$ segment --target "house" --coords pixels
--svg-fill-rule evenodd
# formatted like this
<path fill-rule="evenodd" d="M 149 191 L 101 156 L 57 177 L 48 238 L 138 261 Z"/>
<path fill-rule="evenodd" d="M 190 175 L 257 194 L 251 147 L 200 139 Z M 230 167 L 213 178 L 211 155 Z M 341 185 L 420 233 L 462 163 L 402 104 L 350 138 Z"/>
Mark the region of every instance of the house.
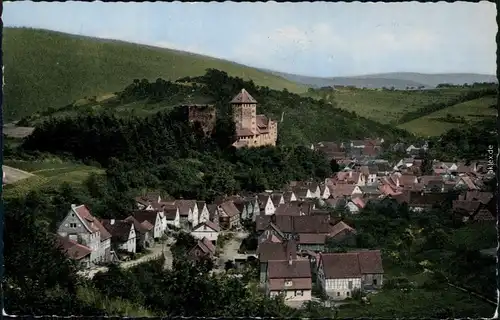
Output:
<path fill-rule="evenodd" d="M 346 243 L 351 244 L 355 244 L 356 230 L 347 224 L 343 221 L 339 221 L 330 228 L 330 232 L 328 236 L 329 240 L 330 240 L 337 244 L 344 244 Z"/>
<path fill-rule="evenodd" d="M 346 171 L 338 172 L 336 175 L 336 181 L 348 184 L 353 184 L 357 186 L 363 186 L 366 184 L 365 177 L 361 172 L 353 172 L 353 170 L 348 170 L 350 171 Z"/>
<path fill-rule="evenodd" d="M 330 194 L 330 189 L 329 187 L 325 185 L 321 185 L 320 188 L 320 198 L 323 199 L 328 199 L 330 197 L 331 193 Z"/>
<path fill-rule="evenodd" d="M 307 187 L 310 191 L 310 198 L 314 198 L 317 199 L 321 198 L 321 189 L 319 184 L 314 182 L 312 182 L 308 184 Z"/>
<path fill-rule="evenodd" d="M 151 248 L 154 244 L 154 226 L 146 220 L 141 223 L 136 219 L 132 215 L 123 220 L 133 223 L 135 228 L 137 237 L 136 241 L 137 247 L 137 251 L 141 251 L 142 249 Z"/>
<path fill-rule="evenodd" d="M 300 201 L 294 201 L 296 202 L 292 202 L 284 204 L 283 204 L 277 207 L 274 214 L 279 215 L 290 215 L 295 216 L 306 215 L 310 215 L 311 212 L 314 208 L 315 207 L 313 203 L 306 202 Z"/>
<path fill-rule="evenodd" d="M 323 292 L 337 300 L 341 300 L 352 296 L 353 292 L 356 290 L 362 290 L 362 276 L 359 264 L 358 254 L 352 253 L 336 253 L 324 254 L 325 253 L 319 255 L 317 275 L 317 281 Z"/>
<path fill-rule="evenodd" d="M 277 207 L 282 204 L 285 204 L 285 201 L 283 195 L 284 194 L 274 193 L 272 194 L 271 195 L 271 199 L 275 207 Z"/>
<path fill-rule="evenodd" d="M 460 176 L 455 185 L 456 190 L 457 189 L 470 190 L 470 191 L 475 190 L 479 190 L 479 189 L 474 183 L 469 176 L 463 176 L 461 178 Z"/>
<path fill-rule="evenodd" d="M 483 204 L 488 204 L 494 197 L 493 193 L 489 192 L 483 192 L 476 190 L 472 191 L 468 191 L 462 196 L 461 196 L 459 200 L 468 200 L 472 201 L 475 200 L 479 201 Z"/>
<path fill-rule="evenodd" d="M 202 201 L 197 201 L 198 210 L 199 214 L 198 220 L 198 224 L 210 220 L 210 216 L 206 202 Z"/>
<path fill-rule="evenodd" d="M 325 248 L 326 238 L 326 234 L 310 233 L 300 233 L 297 240 L 298 250 L 301 251 L 324 252 Z"/>
<path fill-rule="evenodd" d="M 479 201 L 467 200 L 453 200 L 452 205 L 453 212 L 458 216 L 462 218 L 460 219 L 465 222 L 469 220 L 478 212 L 481 207 L 481 202 Z"/>
<path fill-rule="evenodd" d="M 80 244 L 77 241 L 58 235 L 56 237 L 56 244 L 59 249 L 64 253 L 65 253 L 67 257 L 77 262 L 80 268 L 85 269 L 90 268 L 91 264 L 90 255 L 91 257 L 92 249 L 84 245 Z"/>
<path fill-rule="evenodd" d="M 163 207 L 165 212 L 170 210 L 169 216 L 172 218 L 174 215 L 174 210 L 179 213 L 180 223 L 179 227 L 188 229 L 192 225 L 193 217 L 193 209 L 195 206 L 197 211 L 196 200 L 187 200 L 179 199 L 181 200 L 176 200 L 168 203 L 164 203 Z M 173 225 L 173 223 L 171 222 L 169 224 Z M 171 221 L 173 220 L 167 219 Z"/>
<path fill-rule="evenodd" d="M 279 230 L 279 228 L 271 222 L 270 222 L 268 226 L 262 233 L 258 238 L 258 244 L 267 243 L 283 243 L 286 239 L 286 237 L 284 233 Z"/>
<path fill-rule="evenodd" d="M 240 212 L 232 201 L 226 201 L 218 205 L 217 209 L 219 220 L 219 225 L 224 229 L 229 229 L 240 226 Z"/>
<path fill-rule="evenodd" d="M 260 214 L 261 210 L 260 209 L 259 200 L 257 196 L 253 195 L 251 196 L 246 196 L 245 198 L 247 201 L 247 210 L 246 208 L 247 214 L 247 219 L 254 221 L 255 221 L 256 217 Z"/>
<path fill-rule="evenodd" d="M 261 285 L 266 284 L 268 279 L 268 262 L 272 260 L 288 260 L 291 254 L 292 259 L 296 259 L 297 253 L 297 243 L 293 240 L 284 240 L 286 241 L 276 243 L 268 242 L 264 242 L 259 244 L 257 251 L 259 261 L 260 265 L 260 281 Z"/>
<path fill-rule="evenodd" d="M 497 219 L 496 215 L 493 213 L 487 208 L 482 208 L 474 215 L 473 215 L 472 219 L 474 222 L 483 221 L 496 221 Z"/>
<path fill-rule="evenodd" d="M 361 197 L 354 197 L 347 201 L 346 207 L 351 214 L 354 214 L 359 213 L 360 210 L 364 208 L 365 204 L 365 203 Z"/>
<path fill-rule="evenodd" d="M 378 167 L 376 166 L 362 166 L 359 168 L 360 172 L 364 175 L 365 184 L 370 185 L 372 185 L 376 183 L 377 181 Z"/>
<path fill-rule="evenodd" d="M 254 204 L 255 200 L 253 197 L 244 197 L 236 196 L 230 198 L 240 213 L 240 220 L 252 220 L 254 214 L 253 209 Z M 260 213 L 260 208 L 259 211 Z"/>
<path fill-rule="evenodd" d="M 363 291 L 367 289 L 378 288 L 382 286 L 384 273 L 381 255 L 379 250 L 367 250 L 362 251 L 343 253 L 320 253 L 319 258 L 317 276 L 318 282 L 323 291 L 328 295 L 337 300 L 342 300 L 351 297 L 355 290 Z"/>
<path fill-rule="evenodd" d="M 69 239 L 87 247 L 91 249 L 91 251 L 89 259 L 91 264 L 103 263 L 110 262 L 112 258 L 111 247 L 111 235 L 96 217 L 91 214 L 89 209 L 84 205 L 78 205 L 72 204 L 70 210 L 59 226 L 57 232 L 60 236 L 69 238 Z"/>
<path fill-rule="evenodd" d="M 292 190 L 296 196 L 297 201 L 298 200 L 301 200 L 313 198 L 313 195 L 308 187 L 298 186 L 296 188 L 295 186 Z"/>
<path fill-rule="evenodd" d="M 312 300 L 312 289 L 311 268 L 309 260 L 295 260 L 291 255 L 285 260 L 271 260 L 268 264 L 267 279 L 268 277 L 266 289 L 267 293 L 271 298 L 282 294 L 285 300 L 285 304 L 290 305 L 295 305 L 295 303 L 301 303 Z"/>
<path fill-rule="evenodd" d="M 139 210 L 153 210 L 153 204 L 159 204 L 162 200 L 161 196 L 159 192 L 149 192 L 144 195 L 136 198 L 136 202 Z"/>
<path fill-rule="evenodd" d="M 377 198 L 381 196 L 381 193 L 379 189 L 379 185 L 377 184 L 372 184 L 374 185 L 369 185 L 361 187 L 360 186 L 360 190 L 362 193 L 363 198 L 368 199 L 372 199 Z"/>
<path fill-rule="evenodd" d="M 218 205 L 216 204 L 208 204 L 207 207 L 207 209 L 209 213 L 209 221 L 211 221 L 215 223 L 215 224 L 219 224 L 219 220 Z"/>
<path fill-rule="evenodd" d="M 352 140 L 351 142 L 350 140 L 349 147 L 352 148 L 363 149 L 365 147 L 365 143 L 367 143 L 363 140 Z"/>
<path fill-rule="evenodd" d="M 136 243 L 136 230 L 134 226 L 133 222 L 123 220 L 107 219 L 103 219 L 101 222 L 111 235 L 111 243 L 117 250 L 121 250 L 132 253 L 136 253 L 137 244 Z"/>
<path fill-rule="evenodd" d="M 181 223 L 187 221 L 188 226 L 194 226 L 198 224 L 199 218 L 199 213 L 198 209 L 197 202 L 196 200 L 191 200 L 181 199 L 175 201 L 175 206 L 176 204 L 179 209 L 179 213 L 181 221 Z"/>
<path fill-rule="evenodd" d="M 399 194 L 392 196 L 399 203 L 406 203 L 412 211 L 418 212 L 435 207 L 441 207 L 447 198 L 447 194 L 439 192 L 428 192 L 426 193 L 422 192 L 418 192 L 406 190 Z"/>
<path fill-rule="evenodd" d="M 216 251 L 216 247 L 215 246 L 210 240 L 206 238 L 202 238 L 202 239 L 197 241 L 196 245 L 191 249 L 188 251 L 188 255 L 187 255 L 190 260 L 199 261 L 203 259 L 213 259 Z"/>
<path fill-rule="evenodd" d="M 172 226 L 176 228 L 180 228 L 182 220 L 181 219 L 180 210 L 178 206 L 174 205 L 165 205 L 163 210 L 164 210 L 165 227 L 163 227 L 163 222 L 162 225 L 162 232 L 168 228 L 168 226 Z M 162 216 L 160 215 L 159 214 L 160 221 L 162 220 Z M 185 224 L 187 220 L 184 220 Z"/>
<path fill-rule="evenodd" d="M 297 200 L 295 193 L 292 191 L 285 191 L 283 195 L 285 202 L 286 203 L 294 201 L 298 201 Z"/>
<path fill-rule="evenodd" d="M 201 239 L 205 238 L 212 242 L 215 245 L 220 231 L 220 227 L 216 224 L 210 221 L 206 221 L 201 223 L 194 227 L 192 232 L 191 233 L 192 236 L 197 239 Z"/>
<path fill-rule="evenodd" d="M 446 169 L 450 172 L 456 171 L 458 168 L 457 164 L 456 164 L 452 162 L 442 162 L 441 166 Z"/>
<path fill-rule="evenodd" d="M 275 207 L 270 195 L 266 194 L 259 194 L 258 197 L 260 211 L 263 211 L 264 215 L 270 215 L 274 214 L 275 210 Z"/>
<path fill-rule="evenodd" d="M 407 147 L 405 151 L 409 154 L 414 154 L 412 153 L 416 152 L 420 151 L 420 148 L 417 147 L 412 144 L 408 147 Z"/>
<path fill-rule="evenodd" d="M 153 231 L 153 237 L 154 239 L 158 239 L 162 237 L 164 232 L 164 231 L 160 215 L 158 212 L 145 210 L 140 210 L 132 212 L 132 216 L 141 224 L 145 221 L 154 226 Z M 167 214 L 168 216 L 168 211 Z"/>
<path fill-rule="evenodd" d="M 331 195 L 334 199 L 337 198 L 349 197 L 353 197 L 357 195 L 362 195 L 362 192 L 359 186 L 351 184 L 337 184 L 333 186 L 330 186 Z"/>

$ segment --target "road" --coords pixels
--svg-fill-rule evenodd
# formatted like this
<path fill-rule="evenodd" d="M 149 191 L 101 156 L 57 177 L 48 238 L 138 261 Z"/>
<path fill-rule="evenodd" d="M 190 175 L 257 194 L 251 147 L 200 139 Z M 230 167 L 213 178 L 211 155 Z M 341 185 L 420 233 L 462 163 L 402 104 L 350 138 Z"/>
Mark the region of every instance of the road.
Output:
<path fill-rule="evenodd" d="M 4 183 L 7 184 L 11 184 L 21 180 L 35 176 L 34 174 L 21 170 L 11 167 L 3 165 L 2 168 L 5 175 Z"/>
<path fill-rule="evenodd" d="M 163 253 L 165 257 L 165 268 L 170 269 L 172 266 L 172 255 L 170 249 L 167 245 L 160 244 L 156 244 L 154 247 L 149 249 L 151 252 L 147 254 L 136 260 L 124 262 L 120 263 L 120 267 L 125 268 L 130 268 L 138 265 L 139 264 L 147 262 L 156 258 Z M 80 272 L 80 274 L 90 279 L 91 279 L 99 272 L 104 272 L 108 271 L 108 267 L 98 267 L 94 268 Z"/>
<path fill-rule="evenodd" d="M 220 255 L 219 260 L 219 266 L 223 267 L 225 262 L 228 260 L 233 260 L 233 262 L 235 258 L 238 258 L 247 255 L 242 255 L 238 253 L 238 251 L 240 247 L 243 240 L 244 239 L 248 236 L 248 233 L 244 232 L 234 232 L 233 235 L 234 235 L 232 239 L 224 246 L 223 251 Z"/>

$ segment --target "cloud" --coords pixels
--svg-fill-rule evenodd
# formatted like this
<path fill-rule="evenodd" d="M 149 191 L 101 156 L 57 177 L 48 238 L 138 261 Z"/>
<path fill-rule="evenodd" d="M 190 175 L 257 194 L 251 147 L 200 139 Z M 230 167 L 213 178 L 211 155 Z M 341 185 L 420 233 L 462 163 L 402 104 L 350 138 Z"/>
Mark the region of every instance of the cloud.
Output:
<path fill-rule="evenodd" d="M 348 61 L 362 69 L 363 64 L 373 66 L 390 56 L 410 55 L 415 56 L 422 56 L 433 50 L 438 40 L 432 30 L 420 29 L 400 29 L 384 27 L 373 29 L 369 31 L 357 29 L 346 32 L 340 32 L 328 23 L 318 23 L 309 28 L 301 28 L 290 25 L 280 27 L 270 31 L 254 34 L 235 45 L 232 58 L 242 61 L 251 61 L 266 68 L 270 68 L 295 62 L 309 60 L 313 57 L 328 64 L 332 64 L 341 60 Z"/>

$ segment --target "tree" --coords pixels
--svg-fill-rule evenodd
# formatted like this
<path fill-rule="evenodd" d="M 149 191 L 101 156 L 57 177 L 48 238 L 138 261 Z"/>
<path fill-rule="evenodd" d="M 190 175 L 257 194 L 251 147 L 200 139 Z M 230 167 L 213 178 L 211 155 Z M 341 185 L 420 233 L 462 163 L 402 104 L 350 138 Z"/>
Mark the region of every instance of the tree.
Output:
<path fill-rule="evenodd" d="M 330 168 L 332 173 L 336 173 L 340 171 L 340 167 L 335 159 L 331 159 L 330 162 Z"/>

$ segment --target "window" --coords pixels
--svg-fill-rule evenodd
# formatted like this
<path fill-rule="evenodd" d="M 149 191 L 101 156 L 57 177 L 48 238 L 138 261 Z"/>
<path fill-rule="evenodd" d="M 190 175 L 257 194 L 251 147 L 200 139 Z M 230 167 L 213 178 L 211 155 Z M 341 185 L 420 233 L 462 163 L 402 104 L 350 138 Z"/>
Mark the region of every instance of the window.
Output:
<path fill-rule="evenodd" d="M 77 226 L 77 224 L 75 223 L 70 223 L 70 227 L 72 228 L 76 228 Z"/>
<path fill-rule="evenodd" d="M 377 285 L 377 279 L 373 279 L 373 285 Z"/>
<path fill-rule="evenodd" d="M 295 292 L 295 296 L 303 296 L 303 290 L 298 290 L 296 291 Z"/>
<path fill-rule="evenodd" d="M 348 281 L 348 288 L 351 289 L 353 288 L 353 281 Z"/>
<path fill-rule="evenodd" d="M 292 286 L 292 281 L 290 280 L 286 280 L 285 282 L 285 286 L 288 287 Z"/>
<path fill-rule="evenodd" d="M 337 296 L 340 296 L 340 292 L 337 292 Z"/>
<path fill-rule="evenodd" d="M 346 294 L 349 298 L 350 295 L 350 292 L 348 291 L 347 290 Z"/>

